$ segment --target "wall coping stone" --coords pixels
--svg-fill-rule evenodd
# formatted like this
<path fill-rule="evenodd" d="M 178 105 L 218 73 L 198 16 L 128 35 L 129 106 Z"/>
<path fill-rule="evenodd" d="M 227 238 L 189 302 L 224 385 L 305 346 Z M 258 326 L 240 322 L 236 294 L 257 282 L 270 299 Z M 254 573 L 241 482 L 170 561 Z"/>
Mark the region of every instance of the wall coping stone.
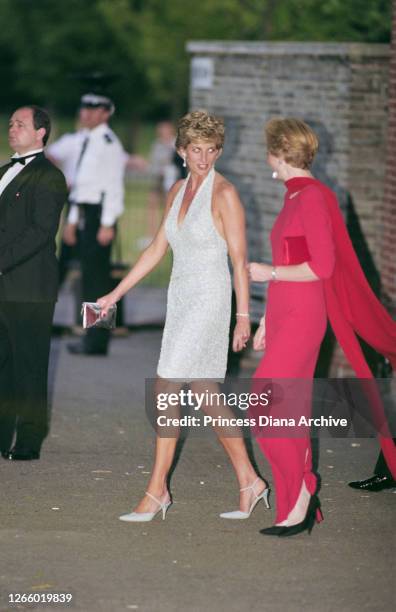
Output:
<path fill-rule="evenodd" d="M 372 43 L 354 43 L 292 42 L 257 42 L 235 41 L 188 41 L 186 44 L 186 50 L 192 54 L 242 55 L 271 55 L 275 56 L 288 55 L 332 56 L 385 57 L 390 56 L 390 45 L 386 44 Z"/>

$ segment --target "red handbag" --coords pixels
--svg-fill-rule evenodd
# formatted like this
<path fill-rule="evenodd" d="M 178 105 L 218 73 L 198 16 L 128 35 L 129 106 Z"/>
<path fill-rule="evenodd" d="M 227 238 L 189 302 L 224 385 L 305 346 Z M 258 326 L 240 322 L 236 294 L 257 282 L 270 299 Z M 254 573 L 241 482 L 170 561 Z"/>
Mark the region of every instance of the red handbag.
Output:
<path fill-rule="evenodd" d="M 295 265 L 303 263 L 311 260 L 311 258 L 305 236 L 303 234 L 299 236 L 295 236 L 285 237 L 283 240 L 283 265 Z"/>

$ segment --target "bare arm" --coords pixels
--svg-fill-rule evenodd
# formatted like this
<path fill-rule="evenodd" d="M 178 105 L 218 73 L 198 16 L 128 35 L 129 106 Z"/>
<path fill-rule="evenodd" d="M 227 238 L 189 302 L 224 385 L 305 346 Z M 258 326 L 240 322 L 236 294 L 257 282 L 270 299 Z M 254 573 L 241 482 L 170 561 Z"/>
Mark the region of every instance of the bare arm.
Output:
<path fill-rule="evenodd" d="M 165 232 L 165 221 L 176 194 L 182 182 L 178 181 L 171 189 L 168 194 L 163 219 L 159 228 L 152 242 L 141 254 L 134 265 L 126 276 L 115 288 L 111 293 L 98 299 L 97 302 L 102 308 L 103 317 L 105 316 L 110 305 L 118 301 L 133 287 L 156 267 L 165 255 L 168 247 L 168 243 Z"/>
<path fill-rule="evenodd" d="M 247 260 L 247 252 L 245 226 L 245 217 L 244 210 L 236 190 L 231 184 L 226 184 L 220 188 L 216 198 L 216 205 L 222 225 L 230 256 L 233 268 L 234 289 L 235 289 L 237 305 L 237 313 L 248 315 L 249 312 L 249 281 L 246 264 Z M 234 331 L 233 350 L 241 350 L 245 345 L 250 335 L 250 320 L 248 316 L 237 317 L 237 324 Z"/>
<path fill-rule="evenodd" d="M 298 265 L 278 266 L 274 267 L 268 264 L 252 263 L 248 264 L 249 275 L 252 281 L 257 282 L 266 282 L 272 280 L 295 282 L 309 282 L 321 280 L 312 270 L 307 262 Z M 275 279 L 272 273 L 275 269 Z"/>

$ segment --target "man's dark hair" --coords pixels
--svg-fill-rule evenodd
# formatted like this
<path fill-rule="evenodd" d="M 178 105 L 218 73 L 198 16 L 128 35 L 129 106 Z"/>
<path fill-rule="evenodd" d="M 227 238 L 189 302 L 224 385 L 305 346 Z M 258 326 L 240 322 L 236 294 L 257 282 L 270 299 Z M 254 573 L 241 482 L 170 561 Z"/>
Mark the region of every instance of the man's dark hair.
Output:
<path fill-rule="evenodd" d="M 32 110 L 33 124 L 35 129 L 37 130 L 41 128 L 45 128 L 45 134 L 43 138 L 43 145 L 46 145 L 50 135 L 51 128 L 51 124 L 50 117 L 47 111 L 39 106 L 33 105 L 29 105 L 25 108 L 28 108 Z"/>

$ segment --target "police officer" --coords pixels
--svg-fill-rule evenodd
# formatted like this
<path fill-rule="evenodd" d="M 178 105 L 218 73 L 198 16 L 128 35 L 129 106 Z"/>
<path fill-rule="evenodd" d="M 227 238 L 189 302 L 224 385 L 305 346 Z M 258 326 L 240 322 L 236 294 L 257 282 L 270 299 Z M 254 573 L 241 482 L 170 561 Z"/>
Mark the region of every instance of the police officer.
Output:
<path fill-rule="evenodd" d="M 84 126 L 84 110 L 80 109 L 77 128 L 75 132 L 63 134 L 60 138 L 48 145 L 46 149 L 46 157 L 61 169 L 66 179 L 68 189 L 69 193 L 73 185 L 78 161 L 83 143 L 89 131 Z M 62 285 L 69 269 L 70 263 L 73 259 L 77 259 L 77 248 L 74 246 L 68 246 L 62 239 L 59 256 L 59 284 Z M 70 204 L 68 201 L 66 220 L 70 209 Z"/>
<path fill-rule="evenodd" d="M 65 133 L 46 147 L 46 157 L 61 169 L 65 177 L 67 185 L 70 190 L 74 182 L 74 178 L 76 173 L 76 168 L 83 143 L 89 131 L 84 125 L 85 110 L 80 108 L 75 132 Z"/>
<path fill-rule="evenodd" d="M 108 125 L 108 120 L 114 112 L 114 104 L 108 97 L 95 94 L 85 94 L 81 100 L 80 116 L 87 131 L 83 140 L 76 163 L 74 178 L 69 197 L 71 205 L 63 235 L 64 242 L 70 246 L 75 246 L 78 237 L 82 276 L 82 297 L 84 301 L 95 302 L 98 297 L 111 290 L 110 269 L 111 246 L 115 237 L 116 221 L 123 211 L 124 188 L 123 181 L 125 162 L 125 153 L 119 140 Z M 90 328 L 81 342 L 68 345 L 69 353 L 83 355 L 107 355 L 110 334 L 109 330 Z"/>

